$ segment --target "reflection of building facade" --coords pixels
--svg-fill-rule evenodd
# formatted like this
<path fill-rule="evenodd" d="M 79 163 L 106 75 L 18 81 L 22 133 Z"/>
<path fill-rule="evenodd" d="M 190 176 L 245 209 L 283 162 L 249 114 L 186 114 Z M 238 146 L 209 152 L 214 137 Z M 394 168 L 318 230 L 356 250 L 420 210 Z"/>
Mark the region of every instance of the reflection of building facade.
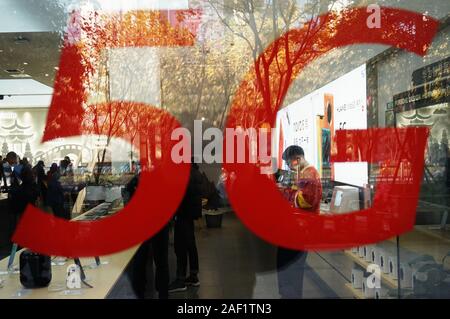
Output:
<path fill-rule="evenodd" d="M 26 157 L 30 163 L 34 164 L 41 159 L 48 167 L 53 163 L 59 163 L 65 156 L 69 156 L 75 166 L 81 165 L 85 165 L 91 161 L 93 157 L 93 148 L 89 146 L 89 141 L 81 138 L 63 139 L 58 139 L 45 143 L 41 143 L 44 128 L 47 109 L 43 108 L 31 109 L 18 108 L 0 112 L 0 114 L 14 115 L 10 117 L 0 117 L 0 132 L 1 150 L 0 155 L 4 156 L 9 152 L 14 151 L 22 158 Z"/>
<path fill-rule="evenodd" d="M 68 156 L 73 162 L 75 166 L 84 165 L 88 164 L 84 159 L 87 153 L 92 153 L 92 151 L 80 145 L 76 144 L 64 144 L 50 148 L 44 151 L 38 151 L 35 156 L 35 162 L 42 160 L 45 163 L 51 163 L 55 162 L 57 163 L 65 157 Z M 92 158 L 92 155 L 87 158 Z"/>
<path fill-rule="evenodd" d="M 413 88 L 407 91 L 397 94 L 393 97 L 394 103 L 394 109 L 396 117 L 396 123 L 398 127 L 419 126 L 423 126 L 430 129 L 430 135 L 426 157 L 426 163 L 429 168 L 427 172 L 432 179 L 442 180 L 449 156 L 448 133 L 450 126 L 450 94 L 450 87 L 448 79 L 450 72 L 450 56 L 444 59 L 415 70 L 412 74 L 412 80 Z"/>
<path fill-rule="evenodd" d="M 0 135 L 0 138 L 3 139 L 2 153 L 6 153 L 12 151 L 16 152 L 18 154 L 23 154 L 23 157 L 25 157 L 31 162 L 33 157 L 31 151 L 30 140 L 34 135 L 31 131 L 32 127 L 19 124 L 17 118 L 12 125 L 5 125 L 1 126 L 2 132 Z"/>
<path fill-rule="evenodd" d="M 209 1 L 205 0 L 194 0 L 189 3 L 190 8 L 197 9 L 197 8 L 202 10 L 202 14 L 200 27 L 197 38 L 200 42 L 215 41 L 222 39 L 225 35 L 225 26 L 221 22 L 218 16 L 218 14 L 222 16 L 223 14 L 221 6 L 220 1 L 216 2 L 220 5 L 213 6 Z"/>

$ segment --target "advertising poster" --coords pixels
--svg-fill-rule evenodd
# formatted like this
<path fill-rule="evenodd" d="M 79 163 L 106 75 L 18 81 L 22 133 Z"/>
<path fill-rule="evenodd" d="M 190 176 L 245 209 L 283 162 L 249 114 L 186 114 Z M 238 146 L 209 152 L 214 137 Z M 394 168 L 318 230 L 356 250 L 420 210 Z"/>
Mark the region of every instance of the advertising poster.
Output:
<path fill-rule="evenodd" d="M 281 157 L 284 150 L 291 145 L 297 145 L 302 147 L 305 153 L 306 160 L 312 165 L 319 169 L 318 161 L 317 142 L 317 135 L 315 131 L 315 116 L 311 99 L 302 99 L 280 111 L 277 116 L 277 120 L 278 162 L 278 168 L 287 170 L 287 165 L 282 161 Z"/>
<path fill-rule="evenodd" d="M 282 151 L 290 145 L 298 145 L 304 148 L 306 159 L 310 164 L 315 166 L 322 175 L 324 169 L 331 169 L 331 179 L 337 182 L 362 187 L 368 183 L 368 163 L 359 161 L 360 155 L 357 149 L 349 148 L 348 152 L 349 162 L 330 164 L 330 157 L 336 146 L 334 139 L 337 130 L 367 129 L 367 104 L 366 65 L 363 65 L 279 111 L 277 118 L 276 137 L 278 151 L 274 152 L 278 157 L 279 168 L 285 166 L 280 164 Z"/>

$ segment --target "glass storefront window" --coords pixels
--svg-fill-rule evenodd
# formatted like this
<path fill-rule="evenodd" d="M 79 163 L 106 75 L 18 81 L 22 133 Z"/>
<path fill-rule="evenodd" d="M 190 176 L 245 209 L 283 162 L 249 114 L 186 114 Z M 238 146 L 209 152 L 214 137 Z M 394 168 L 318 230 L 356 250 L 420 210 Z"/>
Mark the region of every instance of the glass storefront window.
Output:
<path fill-rule="evenodd" d="M 168 223 L 197 235 L 200 272 L 193 271 L 193 287 L 199 279 L 203 284 L 193 293 L 181 284 L 185 298 L 322 298 L 369 299 L 450 298 L 450 173 L 449 20 L 450 4 L 438 0 L 425 3 L 406 1 L 386 1 L 368 9 L 366 1 L 279 0 L 275 1 L 226 0 L 144 1 L 65 0 L 52 1 L 4 0 L 0 4 L 0 212 L 0 298 L 25 297 L 47 298 L 137 296 L 136 288 L 120 288 L 132 263 L 140 263 L 150 238 Z M 410 128 L 428 129 L 429 134 L 423 155 L 419 147 L 411 154 L 388 154 L 391 140 L 384 138 L 357 145 L 358 132 L 386 128 L 396 132 Z M 50 242 L 51 260 L 41 259 L 53 272 L 53 281 L 43 290 L 28 290 L 18 277 L 20 256 L 31 258 L 24 251 Z M 177 214 L 196 206 L 184 196 L 191 196 L 189 164 L 193 158 L 198 165 L 202 206 L 196 223 L 180 226 Z M 393 193 L 398 185 L 404 201 L 410 181 L 421 181 L 414 221 L 397 217 L 409 203 L 395 202 Z M 55 232 L 21 237 L 17 230 L 32 224 L 23 213 L 30 203 L 46 214 L 33 216 L 60 218 L 42 223 L 43 229 Z M 380 219 L 371 219 L 360 211 L 379 212 L 376 195 L 385 186 L 383 203 L 394 203 Z M 238 143 L 240 134 L 251 129 L 270 133 L 261 152 L 262 134 L 254 141 Z M 407 12 L 416 18 L 396 24 L 386 18 Z M 170 267 L 177 267 L 176 258 L 168 239 L 164 248 L 168 251 Z M 424 157 L 423 178 L 414 173 L 413 162 Z M 53 228 L 61 219 L 87 222 L 77 230 L 69 223 Z M 347 232 L 361 240 L 369 238 L 370 244 L 353 245 L 354 240 L 343 240 Z M 105 244 L 87 240 L 96 236 L 91 229 L 104 231 Z M 301 146 L 295 157 L 282 157 L 288 146 Z M 121 219 L 128 212 L 144 218 L 144 222 Z M 384 158 L 371 152 L 379 143 L 385 146 Z M 273 212 L 250 212 L 277 202 Z M 151 191 L 137 191 L 137 185 L 149 185 L 157 180 Z M 282 215 L 288 207 L 293 215 L 289 226 Z M 342 35 L 349 21 L 360 28 Z M 257 162 L 228 163 L 228 156 Z M 277 193 L 266 191 L 267 179 L 289 205 Z M 44 237 L 63 239 L 60 247 Z M 148 201 L 156 204 L 156 212 L 143 205 Z M 225 141 L 237 138 L 231 152 Z M 302 215 L 294 209 L 302 209 L 317 215 Z M 78 275 L 84 288 L 68 288 L 77 284 Z M 353 224 L 345 222 L 346 216 L 356 216 Z M 317 202 L 309 196 L 313 193 L 321 193 Z M 399 236 L 385 237 L 407 227 Z M 157 295 L 154 289 L 145 293 L 146 297 Z M 361 34 L 373 40 L 360 42 Z M 242 287 L 243 297 L 232 286 Z M 226 135 L 230 127 L 237 136 Z M 374 235 L 371 228 L 378 227 L 379 233 Z M 379 28 L 381 40 L 374 35 Z"/>

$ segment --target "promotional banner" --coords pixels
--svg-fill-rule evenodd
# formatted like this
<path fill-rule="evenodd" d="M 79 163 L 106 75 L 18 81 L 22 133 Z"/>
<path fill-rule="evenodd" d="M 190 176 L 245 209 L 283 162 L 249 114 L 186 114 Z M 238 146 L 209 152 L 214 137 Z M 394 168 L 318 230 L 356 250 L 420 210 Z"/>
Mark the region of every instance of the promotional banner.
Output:
<path fill-rule="evenodd" d="M 317 168 L 319 168 L 317 145 L 316 122 L 316 117 L 311 99 L 312 98 L 305 98 L 298 101 L 277 113 L 277 139 L 279 148 L 278 161 L 278 168 L 287 170 L 287 164 L 282 162 L 281 156 L 284 150 L 291 145 L 300 145 L 304 150 L 306 160 Z"/>
<path fill-rule="evenodd" d="M 278 155 L 278 168 L 286 169 L 286 164 L 282 162 L 280 155 L 289 145 L 299 145 L 305 150 L 305 159 L 322 173 L 324 168 L 331 168 L 330 156 L 336 143 L 335 138 L 336 130 L 344 130 L 367 129 L 366 74 L 366 65 L 363 65 L 279 111 L 277 115 L 276 130 L 276 144 L 277 150 L 273 153 Z M 368 183 L 368 163 L 359 161 L 360 155 L 357 150 L 349 146 L 348 151 L 349 162 L 333 164 L 332 177 L 334 181 L 361 187 Z"/>

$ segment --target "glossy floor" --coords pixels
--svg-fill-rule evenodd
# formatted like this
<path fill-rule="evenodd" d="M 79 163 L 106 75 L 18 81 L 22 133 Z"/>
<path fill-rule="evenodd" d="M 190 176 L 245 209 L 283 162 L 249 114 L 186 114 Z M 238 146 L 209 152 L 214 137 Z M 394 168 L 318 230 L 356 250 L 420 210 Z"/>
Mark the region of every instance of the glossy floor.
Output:
<path fill-rule="evenodd" d="M 197 222 L 196 238 L 199 253 L 200 269 L 199 278 L 202 286 L 195 288 L 190 288 L 185 292 L 171 294 L 170 298 L 190 299 L 201 298 L 231 298 L 279 298 L 276 268 L 276 247 L 266 243 L 255 236 L 246 228 L 234 214 L 226 214 L 221 228 L 207 228 L 203 221 Z M 317 253 L 310 253 L 308 256 L 304 282 L 304 298 L 352 298 L 351 294 L 346 290 L 345 285 L 348 281 L 345 274 L 329 264 Z M 134 298 L 127 276 L 123 276 L 110 294 L 108 298 Z M 176 262 L 175 255 L 173 251 L 173 237 L 171 233 L 169 249 L 169 259 L 171 279 L 175 278 Z M 151 286 L 147 297 L 152 298 Z M 151 277 L 152 269 L 148 269 Z"/>

